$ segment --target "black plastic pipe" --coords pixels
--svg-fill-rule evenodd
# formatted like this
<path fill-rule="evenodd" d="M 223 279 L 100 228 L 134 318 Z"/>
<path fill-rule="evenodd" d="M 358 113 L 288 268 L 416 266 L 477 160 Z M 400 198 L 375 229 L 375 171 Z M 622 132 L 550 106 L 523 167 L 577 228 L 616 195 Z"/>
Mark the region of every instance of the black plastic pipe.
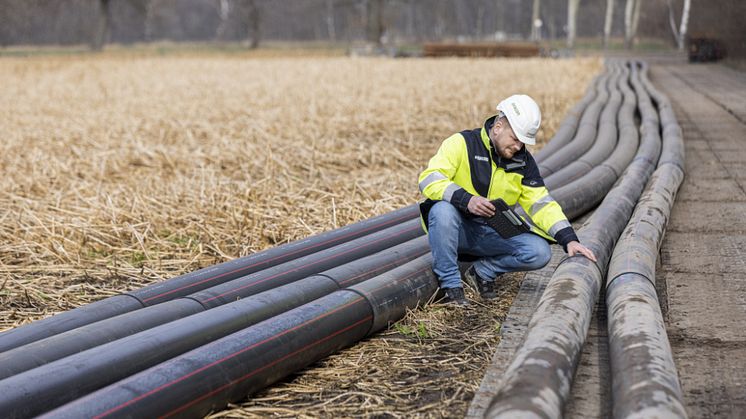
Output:
<path fill-rule="evenodd" d="M 504 382 L 492 400 L 485 417 L 495 418 L 532 417 L 561 418 L 589 327 L 592 314 L 614 245 L 625 227 L 638 199 L 658 160 L 660 149 L 660 139 L 650 147 L 646 143 L 655 142 L 655 136 L 646 133 L 636 156 L 621 178 L 579 232 L 580 240 L 595 252 L 598 262 L 594 263 L 581 255 L 563 260 L 550 280 L 529 323 L 524 341 L 506 370 Z M 646 92 L 642 91 L 637 93 L 646 97 Z M 643 119 L 652 117 L 643 113 Z"/>
<path fill-rule="evenodd" d="M 581 156 L 589 149 L 595 140 L 598 127 L 599 116 L 604 105 L 608 99 L 609 94 L 607 88 L 609 83 L 610 73 L 607 71 L 601 75 L 598 81 L 597 88 L 597 94 L 595 98 L 585 110 L 582 116 L 575 135 L 571 141 L 549 154 L 543 155 L 543 159 L 538 164 L 542 177 L 547 177 Z"/>
<path fill-rule="evenodd" d="M 199 312 L 265 291 L 335 267 L 396 245 L 423 235 L 419 220 L 411 220 L 377 232 L 298 259 L 275 266 L 188 296 L 110 318 L 43 339 L 0 354 L 0 379 L 5 378 L 87 349 Z M 427 249 L 426 242 L 418 242 L 420 247 L 412 251 Z"/>
<path fill-rule="evenodd" d="M 289 284 L 197 314 L 164 324 L 124 338 L 98 346 L 0 381 L 0 410 L 8 417 L 24 417 L 41 413 L 81 396 L 193 349 L 343 288 L 349 287 L 385 272 L 421 256 L 429 251 L 426 237 L 419 237 L 377 254 L 366 257 Z"/>
<path fill-rule="evenodd" d="M 609 65 L 611 75 L 609 81 L 609 99 L 604 107 L 599 120 L 599 126 L 596 141 L 592 144 L 591 148 L 576 160 L 561 168 L 548 176 L 544 180 L 545 185 L 549 190 L 553 190 L 559 186 L 581 177 L 608 157 L 618 144 L 617 137 L 618 125 L 617 120 L 620 107 L 622 103 L 622 95 L 620 91 L 620 84 L 626 82 L 629 72 L 624 65 L 614 62 Z"/>
<path fill-rule="evenodd" d="M 589 105 L 594 99 L 596 95 L 597 84 L 601 76 L 596 76 L 590 84 L 583 98 L 570 109 L 563 119 L 553 137 L 537 152 L 534 155 L 535 160 L 539 162 L 556 151 L 564 146 L 572 140 L 577 131 L 581 116 Z"/>
<path fill-rule="evenodd" d="M 639 143 L 641 148 L 649 148 L 641 151 L 637 150 L 638 144 L 637 127 L 633 119 L 627 113 L 620 113 L 618 121 L 620 125 L 618 132 L 621 136 L 614 151 L 602 164 L 595 167 L 581 177 L 559 187 L 552 192 L 553 197 L 566 203 L 562 206 L 565 213 L 569 218 L 574 218 L 590 210 L 598 204 L 618 179 L 618 174 L 622 173 L 629 165 L 632 158 L 647 158 L 654 155 L 656 160 L 660 152 L 660 138 L 655 136 Z M 646 95 L 639 81 L 639 73 L 635 64 L 631 69 L 631 83 L 635 87 L 636 96 Z M 650 131 L 650 125 L 658 121 L 653 110 L 653 115 L 643 118 L 640 130 L 644 132 Z M 638 104 L 649 112 L 652 108 L 649 99 Z"/>
<path fill-rule="evenodd" d="M 0 353 L 19 346 L 101 320 L 196 292 L 266 268 L 323 250 L 348 241 L 412 219 L 419 216 L 419 210 L 416 204 L 389 213 L 304 239 L 192 272 L 133 291 L 105 299 L 25 325 L 0 333 Z"/>
<path fill-rule="evenodd" d="M 95 417 L 201 417 L 213 410 L 221 409 L 229 402 L 239 400 L 279 379 L 371 334 L 402 317 L 406 311 L 426 302 L 437 289 L 437 281 L 431 269 L 431 256 L 428 254 L 384 274 L 344 290 L 339 291 L 201 347 L 118 382 L 48 413 L 45 417 L 64 418 Z"/>

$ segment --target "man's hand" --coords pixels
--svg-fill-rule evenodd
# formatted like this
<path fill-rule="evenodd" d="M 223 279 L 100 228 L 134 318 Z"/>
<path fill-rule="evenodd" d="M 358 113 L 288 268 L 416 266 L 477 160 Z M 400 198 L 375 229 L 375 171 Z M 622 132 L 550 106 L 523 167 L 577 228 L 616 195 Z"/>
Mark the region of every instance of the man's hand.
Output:
<path fill-rule="evenodd" d="M 589 249 L 581 244 L 577 241 L 571 241 L 567 246 L 567 252 L 570 257 L 577 255 L 575 254 L 580 254 L 584 256 L 594 262 L 598 262 L 593 252 Z"/>
<path fill-rule="evenodd" d="M 492 217 L 495 213 L 495 207 L 490 201 L 483 197 L 479 196 L 473 196 L 470 200 L 467 206 L 468 210 L 473 214 L 484 217 Z"/>

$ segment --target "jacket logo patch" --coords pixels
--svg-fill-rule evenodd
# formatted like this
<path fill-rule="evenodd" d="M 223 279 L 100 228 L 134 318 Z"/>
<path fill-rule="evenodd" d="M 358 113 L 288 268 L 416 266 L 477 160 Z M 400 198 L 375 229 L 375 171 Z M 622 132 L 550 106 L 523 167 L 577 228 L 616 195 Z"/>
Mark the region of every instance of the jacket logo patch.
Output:
<path fill-rule="evenodd" d="M 484 156 L 474 156 L 475 161 L 476 160 L 488 162 L 489 160 L 489 158 Z"/>
<path fill-rule="evenodd" d="M 539 183 L 538 182 L 534 180 L 530 180 L 532 181 L 529 181 L 529 185 L 531 186 L 535 186 Z"/>

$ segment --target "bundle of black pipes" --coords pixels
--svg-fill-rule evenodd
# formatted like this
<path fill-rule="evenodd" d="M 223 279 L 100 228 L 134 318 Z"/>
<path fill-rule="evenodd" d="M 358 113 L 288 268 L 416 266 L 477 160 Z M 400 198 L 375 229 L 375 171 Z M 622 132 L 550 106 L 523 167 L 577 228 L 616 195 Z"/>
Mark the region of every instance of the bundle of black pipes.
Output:
<path fill-rule="evenodd" d="M 563 119 L 555 134 L 547 144 L 540 150 L 533 155 L 537 162 L 541 161 L 546 157 L 551 155 L 558 150 L 563 147 L 574 138 L 576 132 L 582 116 L 590 104 L 596 96 L 596 86 L 602 76 L 600 75 L 594 78 L 581 101 L 574 105 Z"/>
<path fill-rule="evenodd" d="M 626 84 L 628 71 L 617 63 L 612 63 L 611 68 L 611 75 L 608 80 L 609 99 L 605 104 L 599 120 L 597 136 L 590 149 L 577 159 L 568 163 L 563 167 L 544 178 L 545 184 L 550 190 L 554 190 L 559 185 L 566 184 L 580 177 L 605 160 L 617 146 L 617 115 L 622 102 L 622 95 L 619 89 L 622 83 Z"/>
<path fill-rule="evenodd" d="M 609 345 L 612 385 L 613 416 L 617 418 L 638 417 L 687 417 L 683 402 L 682 393 L 655 287 L 655 271 L 657 258 L 668 219 L 679 187 L 684 177 L 684 150 L 682 134 L 667 98 L 655 89 L 646 78 L 642 80 L 657 104 L 663 133 L 663 148 L 658 166 L 630 221 L 613 253 L 606 282 L 606 293 Z"/>
<path fill-rule="evenodd" d="M 111 317 L 186 295 L 265 269 L 272 266 L 314 253 L 417 217 L 419 213 L 416 204 L 396 211 L 341 228 L 206 268 L 147 286 L 141 289 L 108 298 L 44 319 L 4 332 L 0 334 L 0 353 L 29 343 Z"/>
<path fill-rule="evenodd" d="M 596 95 L 583 112 L 576 131 L 571 141 L 548 154 L 541 154 L 541 158 L 538 162 L 539 169 L 542 176 L 546 177 L 585 153 L 591 146 L 595 139 L 598 126 L 599 116 L 608 98 L 608 92 L 607 87 L 611 74 L 607 71 L 600 76 L 596 81 Z M 551 143 L 547 145 L 553 147 Z"/>
<path fill-rule="evenodd" d="M 356 273 L 355 279 L 368 278 L 424 253 L 427 247 L 424 237 L 413 241 L 416 236 L 422 236 L 418 220 L 413 220 L 326 250 L 273 267 L 194 294 L 94 323 L 37 341 L 0 354 L 0 380 L 76 353 L 162 325 L 188 316 L 193 319 L 195 314 L 209 312 L 214 308 L 234 301 L 238 298 L 247 298 L 291 283 L 329 269 L 319 274 L 337 278 L 342 281 L 352 273 Z M 385 254 L 358 258 L 385 250 Z M 0 388 L 6 384 L 0 381 Z"/>
<path fill-rule="evenodd" d="M 209 352 L 200 352 L 204 347 L 217 348 L 207 344 L 188 353 L 151 368 L 141 373 L 107 387 L 85 398 L 62 407 L 51 415 L 61 415 L 65 412 L 84 412 L 98 409 L 94 405 L 109 406 L 108 402 L 116 401 L 124 393 L 117 393 L 128 386 L 128 380 L 135 380 L 142 385 L 138 389 L 128 393 L 131 400 L 125 403 L 128 407 L 137 405 L 141 408 L 147 404 L 139 405 L 138 400 L 148 399 L 153 406 L 143 410 L 134 410 L 137 414 L 146 416 L 169 413 L 192 414 L 203 414 L 206 407 L 219 406 L 227 400 L 238 400 L 256 388 L 249 386 L 247 390 L 239 384 L 237 389 L 230 383 L 238 378 L 223 374 L 211 375 L 205 371 L 209 379 L 198 371 L 192 370 L 179 378 L 177 383 L 183 383 L 187 387 L 174 386 L 175 401 L 180 398 L 189 398 L 189 386 L 199 385 L 208 386 L 211 390 L 198 397 L 197 401 L 188 405 L 180 402 L 170 405 L 159 406 L 143 394 L 152 390 L 145 390 L 151 384 L 146 377 L 154 377 L 163 372 L 162 366 L 168 364 L 172 369 L 177 365 L 193 364 L 198 359 L 209 359 Z M 267 330 L 280 330 L 278 339 L 282 340 L 284 336 L 292 335 L 297 339 L 311 339 L 303 349 L 287 353 L 279 351 L 260 357 L 265 363 L 260 365 L 258 370 L 251 373 L 251 377 L 260 377 L 259 382 L 250 385 L 266 385 L 270 377 L 280 377 L 293 371 L 298 365 L 302 366 L 312 362 L 332 350 L 351 344 L 357 339 L 355 333 L 347 334 L 350 329 L 343 331 L 337 330 L 329 336 L 319 340 L 317 335 L 304 328 L 304 323 L 300 323 L 311 306 L 316 310 L 320 310 L 319 302 L 323 300 L 324 311 L 323 318 L 340 320 L 336 313 L 341 310 L 347 312 L 334 303 L 334 299 L 329 296 L 305 305 L 221 339 L 221 345 L 244 345 L 243 348 L 248 348 L 246 340 L 233 344 L 233 339 L 245 339 L 249 336 L 264 336 Z M 407 270 L 393 271 L 369 280 L 358 286 L 352 288 L 353 292 L 365 295 L 373 317 L 367 319 L 366 310 L 355 309 L 357 314 L 361 315 L 356 326 L 349 324 L 345 326 L 353 329 L 371 320 L 372 325 L 365 333 L 370 333 L 383 327 L 390 321 L 398 319 L 407 307 L 414 307 L 434 293 L 437 282 L 430 271 L 430 262 L 427 256 L 410 263 Z M 39 411 L 45 411 L 54 405 L 41 407 Z M 253 349 L 246 349 L 246 353 L 256 355 Z M 221 364 L 217 369 L 223 372 L 225 365 Z M 109 399 L 106 394 L 120 394 Z M 308 326 L 311 330 L 316 323 L 312 321 Z M 225 355 L 232 359 L 241 355 Z M 242 371 L 247 374 L 246 369 L 237 369 L 235 373 Z M 120 410 L 110 412 L 119 415 Z M 238 381 L 252 380 L 247 377 Z M 298 335 L 294 332 L 306 330 Z M 214 298 L 218 294 L 212 294 L 210 298 Z M 422 249 L 428 250 L 425 244 Z M 34 388 L 30 385 L 26 390 Z"/>
<path fill-rule="evenodd" d="M 557 418 L 562 417 L 564 405 L 567 399 L 591 317 L 614 245 L 628 221 L 635 205 L 658 161 L 661 147 L 658 117 L 637 71 L 638 64 L 633 64 L 632 83 L 635 89 L 642 119 L 642 140 L 636 156 L 614 187 L 606 196 L 593 215 L 579 232 L 582 241 L 589 244 L 598 257 L 597 265 L 582 257 L 569 258 L 563 261 L 552 276 L 532 318 L 522 346 L 517 350 L 511 363 L 505 372 L 503 384 L 493 399 L 486 413 L 487 417 L 538 417 Z M 646 65 L 641 65 L 642 78 L 647 70 Z"/>

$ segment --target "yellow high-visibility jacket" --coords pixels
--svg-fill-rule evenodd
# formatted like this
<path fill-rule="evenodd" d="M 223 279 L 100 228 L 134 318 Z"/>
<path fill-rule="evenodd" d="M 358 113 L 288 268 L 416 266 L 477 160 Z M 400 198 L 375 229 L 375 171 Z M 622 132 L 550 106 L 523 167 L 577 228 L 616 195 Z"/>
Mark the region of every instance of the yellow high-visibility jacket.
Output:
<path fill-rule="evenodd" d="M 551 196 L 545 186 L 537 165 L 530 153 L 524 147 L 510 159 L 501 158 L 494 148 L 488 136 L 488 132 L 494 122 L 494 116 L 486 121 L 483 127 L 454 134 L 445 140 L 430 161 L 427 168 L 419 175 L 419 190 L 427 198 L 420 206 L 424 227 L 427 228 L 427 216 L 432 205 L 441 200 L 449 202 L 469 217 L 476 217 L 467 210 L 468 203 L 472 196 L 478 195 L 491 200 L 501 198 L 509 205 L 529 224 L 532 232 L 552 241 L 556 241 L 564 247 L 571 241 L 578 240 L 574 231 L 559 205 Z"/>

